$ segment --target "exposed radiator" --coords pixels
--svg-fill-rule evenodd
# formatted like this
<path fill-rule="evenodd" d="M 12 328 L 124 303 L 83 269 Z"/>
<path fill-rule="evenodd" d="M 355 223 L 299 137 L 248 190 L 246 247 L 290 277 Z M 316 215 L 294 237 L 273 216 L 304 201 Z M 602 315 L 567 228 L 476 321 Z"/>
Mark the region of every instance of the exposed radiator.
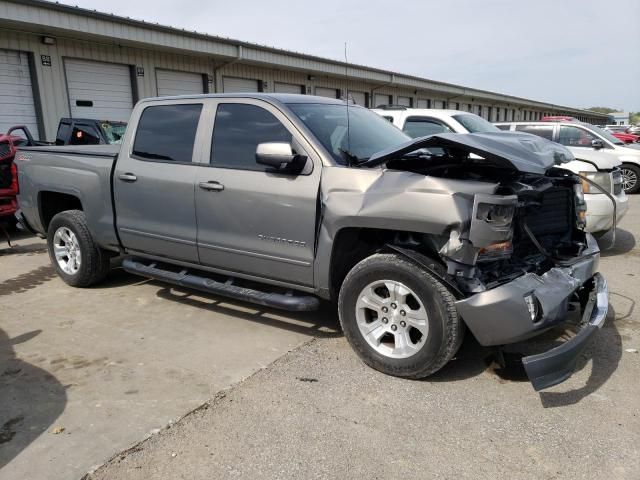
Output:
<path fill-rule="evenodd" d="M 564 188 L 546 191 L 543 195 L 541 205 L 534 209 L 533 208 L 525 219 L 527 224 L 535 236 L 559 233 L 564 233 L 571 230 L 573 222 L 573 196 L 571 190 Z"/>

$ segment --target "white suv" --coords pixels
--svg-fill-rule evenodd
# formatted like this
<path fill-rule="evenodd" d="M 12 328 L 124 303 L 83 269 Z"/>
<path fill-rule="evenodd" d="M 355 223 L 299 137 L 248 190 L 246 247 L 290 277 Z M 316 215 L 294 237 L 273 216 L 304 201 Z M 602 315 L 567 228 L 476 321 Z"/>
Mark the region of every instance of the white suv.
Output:
<path fill-rule="evenodd" d="M 537 133 L 519 128 L 504 128 L 504 124 L 500 124 L 501 129 L 473 113 L 455 110 L 423 109 L 412 109 L 404 107 L 390 106 L 372 110 L 391 122 L 413 138 L 441 133 L 499 133 L 505 130 L 516 130 L 526 133 Z M 622 187 L 622 177 L 618 167 L 622 162 L 609 156 L 590 155 L 587 159 L 577 153 L 575 149 L 571 149 L 575 157 L 580 159 L 561 165 L 565 168 L 576 173 L 580 173 L 596 183 L 613 196 L 616 202 L 617 222 L 624 216 L 628 208 L 628 200 Z M 614 208 L 610 199 L 587 182 L 583 182 L 583 190 L 587 207 L 586 230 L 591 233 L 602 233 L 612 229 Z M 548 122 L 520 122 L 512 125 L 539 124 L 552 128 L 557 124 Z M 546 135 L 538 135 L 551 140 L 553 139 Z"/>
<path fill-rule="evenodd" d="M 562 121 L 560 122 L 521 122 L 497 123 L 498 129 L 523 132 L 535 134 L 564 145 L 570 149 L 576 158 L 597 164 L 603 163 L 620 164 L 624 191 L 628 194 L 640 192 L 640 144 L 627 144 L 613 136 L 610 132 L 593 125 L 575 121 Z"/>

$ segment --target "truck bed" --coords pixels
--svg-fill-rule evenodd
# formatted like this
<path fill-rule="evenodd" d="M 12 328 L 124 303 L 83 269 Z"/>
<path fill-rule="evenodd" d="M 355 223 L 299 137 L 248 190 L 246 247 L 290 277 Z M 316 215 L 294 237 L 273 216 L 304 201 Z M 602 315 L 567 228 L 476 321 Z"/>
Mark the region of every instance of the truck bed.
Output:
<path fill-rule="evenodd" d="M 74 202 L 85 212 L 89 226 L 100 246 L 110 250 L 118 250 L 119 246 L 114 225 L 114 211 L 112 199 L 112 174 L 120 148 L 120 145 L 97 145 L 93 146 L 49 146 L 27 147 L 19 149 L 15 161 L 18 171 L 20 190 L 18 198 L 22 213 L 32 228 L 40 234 L 46 234 L 48 224 L 47 205 L 62 201 Z"/>

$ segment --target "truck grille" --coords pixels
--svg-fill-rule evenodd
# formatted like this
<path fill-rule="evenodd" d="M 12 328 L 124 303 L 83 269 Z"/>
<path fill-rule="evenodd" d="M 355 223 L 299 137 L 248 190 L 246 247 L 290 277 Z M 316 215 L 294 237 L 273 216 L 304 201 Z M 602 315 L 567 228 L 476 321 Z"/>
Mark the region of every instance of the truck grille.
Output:
<path fill-rule="evenodd" d="M 527 224 L 533 233 L 537 236 L 565 233 L 571 230 L 573 223 L 573 196 L 571 190 L 564 188 L 550 190 L 544 193 L 542 198 L 541 205 L 529 214 L 525 219 Z"/>

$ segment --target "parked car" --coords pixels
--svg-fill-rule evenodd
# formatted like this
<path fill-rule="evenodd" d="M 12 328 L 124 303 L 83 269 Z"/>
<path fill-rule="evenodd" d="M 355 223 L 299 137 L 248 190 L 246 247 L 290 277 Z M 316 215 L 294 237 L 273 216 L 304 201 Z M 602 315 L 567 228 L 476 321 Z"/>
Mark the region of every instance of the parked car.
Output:
<path fill-rule="evenodd" d="M 640 145 L 626 145 L 620 140 L 612 136 L 609 132 L 589 124 L 578 122 L 513 122 L 509 123 L 497 123 L 498 128 L 505 130 L 518 131 L 524 131 L 551 139 L 568 147 L 579 160 L 596 165 L 607 163 L 612 166 L 620 165 L 622 188 L 626 194 L 637 193 L 640 189 Z M 613 191 L 617 196 L 617 182 L 613 187 Z"/>
<path fill-rule="evenodd" d="M 464 133 L 491 133 L 497 135 L 506 135 L 503 131 L 486 120 L 472 113 L 453 110 L 395 108 L 373 110 L 386 118 L 399 128 L 412 137 L 419 137 L 443 132 Z M 628 200 L 621 187 L 621 176 L 616 167 L 620 165 L 620 161 L 612 162 L 608 157 L 603 159 L 591 159 L 591 163 L 575 160 L 567 163 L 562 166 L 576 173 L 583 172 L 607 191 L 613 194 L 616 204 L 616 217 L 619 221 L 625 214 L 628 208 Z M 587 206 L 586 229 L 591 233 L 604 233 L 613 227 L 614 206 L 610 198 L 603 194 L 587 182 L 583 182 L 584 196 Z M 553 140 L 547 135 L 547 140 Z"/>
<path fill-rule="evenodd" d="M 69 118 L 62 118 L 59 123 L 56 138 L 56 145 L 89 145 L 112 144 L 120 144 L 126 128 L 126 123 L 117 121 Z"/>
<path fill-rule="evenodd" d="M 14 126 L 8 130 L 6 134 L 0 134 L 0 226 L 8 227 L 12 229 L 16 224 L 15 214 L 17 210 L 17 202 L 16 197 L 18 193 L 18 186 L 17 171 L 14 162 L 14 156 L 19 146 L 33 146 L 41 143 L 34 140 L 31 134 L 26 126 Z"/>
<path fill-rule="evenodd" d="M 625 143 L 635 143 L 640 142 L 640 135 L 635 135 L 631 133 L 628 133 L 629 127 L 628 125 L 606 125 L 603 129 L 610 132 L 612 135 Z"/>
<path fill-rule="evenodd" d="M 20 185 L 20 222 L 46 239 L 56 273 L 70 286 L 85 287 L 98 283 L 109 273 L 109 257 L 122 254 L 124 270 L 166 282 L 271 307 L 300 311 L 316 309 L 320 299 L 336 301 L 345 336 L 365 363 L 387 374 L 411 378 L 425 377 L 439 370 L 457 353 L 466 326 L 482 345 L 499 346 L 531 338 L 565 321 L 571 308 L 581 308 L 584 320 L 579 334 L 560 347 L 523 359 L 525 368 L 536 390 L 556 384 L 569 377 L 586 343 L 604 322 L 608 306 L 606 281 L 598 272 L 599 249 L 593 237 L 584 231 L 584 201 L 579 178 L 558 166 L 573 157 L 565 147 L 530 135 L 444 134 L 412 139 L 368 109 L 326 98 L 301 95 L 253 94 L 168 97 L 142 100 L 135 107 L 121 146 L 24 148 L 16 156 Z M 442 149 L 442 155 L 429 155 L 429 149 Z"/>

